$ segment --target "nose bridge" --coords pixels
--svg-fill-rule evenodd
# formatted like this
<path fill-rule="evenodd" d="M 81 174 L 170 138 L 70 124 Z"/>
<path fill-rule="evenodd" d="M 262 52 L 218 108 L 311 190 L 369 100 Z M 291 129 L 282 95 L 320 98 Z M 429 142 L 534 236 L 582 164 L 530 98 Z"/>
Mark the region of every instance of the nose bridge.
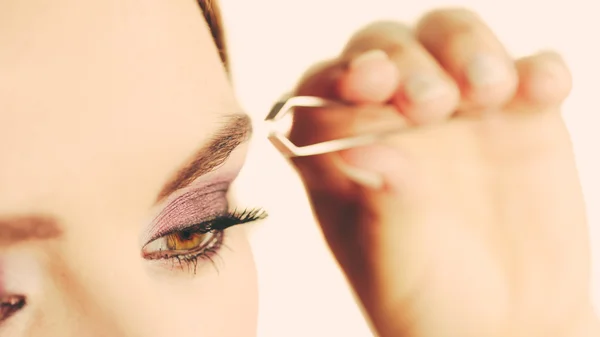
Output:
<path fill-rule="evenodd" d="M 23 129 L 8 136 L 7 125 L 0 125 L 0 144 L 6 144 L 0 147 L 0 219 L 9 219 L 31 215 L 48 216 L 57 220 L 62 232 L 58 239 L 36 240 L 0 247 L 0 254 L 32 255 L 40 266 L 38 289 L 16 289 L 28 298 L 28 304 L 22 311 L 29 323 L 27 336 L 92 336 L 138 336 L 139 332 L 126 330 L 135 328 L 126 323 L 135 315 L 135 310 L 119 310 L 126 302 L 120 300 L 127 286 L 119 286 L 119 277 L 110 277 L 118 254 L 125 255 L 129 265 L 135 265 L 135 261 L 128 261 L 139 257 L 135 252 L 123 253 L 123 247 L 134 250 L 137 237 L 134 226 L 123 226 L 137 223 L 138 204 L 127 207 L 131 212 L 116 212 L 119 198 L 108 198 L 110 194 L 115 192 L 112 185 L 106 183 L 114 180 L 114 172 L 106 169 L 115 162 L 100 156 L 107 152 L 93 143 L 95 135 L 76 141 L 71 141 L 72 135 L 64 134 L 53 137 L 54 131 L 44 129 L 43 125 L 37 125 L 31 129 L 39 128 L 39 133 L 29 137 Z M 112 244 L 115 253 L 106 254 Z"/>
<path fill-rule="evenodd" d="M 72 183 L 77 184 L 78 175 L 70 172 L 60 160 L 44 158 L 46 156 L 27 156 L 26 152 L 15 147 L 14 151 L 23 153 L 21 157 L 5 161 L 0 167 L 0 217 L 31 214 L 48 215 L 54 215 L 65 202 L 64 197 L 68 192 Z M 0 157 L 4 154 L 0 150 Z M 6 154 L 5 158 L 10 156 Z"/>
<path fill-rule="evenodd" d="M 114 169 L 126 159 L 127 151 L 119 152 L 115 145 L 121 137 L 115 137 L 108 121 L 99 122 L 100 118 L 94 118 L 95 114 L 84 110 L 76 110 L 87 116 L 85 122 L 76 119 L 73 111 L 61 112 L 55 109 L 55 117 L 49 117 L 39 113 L 39 117 L 21 116 L 13 118 L 9 124 L 0 124 L 0 217 L 9 214 L 50 213 L 62 216 L 62 213 L 89 212 L 89 207 L 98 207 L 99 203 L 113 200 L 106 197 L 117 184 L 125 180 L 121 171 Z M 88 200 L 91 195 L 98 196 L 97 200 Z M 21 110 L 17 109 L 11 112 L 18 115 Z"/>
<path fill-rule="evenodd" d="M 50 115 L 41 112 L 34 115 L 31 110 L 35 107 L 28 107 L 14 102 L 14 106 L 7 110 L 0 109 L 0 177 L 0 217 L 8 212 L 12 213 L 26 211 L 49 211 L 50 205 L 59 202 L 60 192 L 66 185 L 66 181 L 79 179 L 77 173 L 81 169 L 77 151 L 78 141 L 74 133 L 75 128 L 67 123 L 68 115 L 57 113 Z"/>

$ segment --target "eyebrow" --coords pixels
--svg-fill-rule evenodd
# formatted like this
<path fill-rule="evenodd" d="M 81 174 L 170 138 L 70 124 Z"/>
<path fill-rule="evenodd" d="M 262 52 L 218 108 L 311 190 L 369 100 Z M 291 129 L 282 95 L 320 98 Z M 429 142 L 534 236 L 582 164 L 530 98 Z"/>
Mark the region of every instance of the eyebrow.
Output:
<path fill-rule="evenodd" d="M 252 126 L 250 118 L 245 114 L 235 114 L 224 117 L 224 124 L 210 140 L 199 150 L 193 155 L 191 160 L 178 171 L 159 193 L 158 200 L 162 199 L 175 191 L 188 185 L 200 176 L 210 172 L 225 162 L 238 146 L 248 140 L 252 132 Z M 6 218 L 0 218 L 0 247 L 33 240 L 43 240 L 59 238 L 62 234 L 62 230 L 57 219 L 47 215 L 26 215 Z"/>
<path fill-rule="evenodd" d="M 41 240 L 57 238 L 62 234 L 61 230 L 56 219 L 52 217 L 43 215 L 26 215 L 0 219 L 0 246 L 3 246 L 31 240 Z"/>
<path fill-rule="evenodd" d="M 193 155 L 191 160 L 178 171 L 167 183 L 158 195 L 158 202 L 175 191 L 185 187 L 201 176 L 212 171 L 226 161 L 234 150 L 241 144 L 247 141 L 250 137 L 252 133 L 252 126 L 250 118 L 245 114 L 226 115 L 224 126 L 213 136 L 211 140 Z"/>

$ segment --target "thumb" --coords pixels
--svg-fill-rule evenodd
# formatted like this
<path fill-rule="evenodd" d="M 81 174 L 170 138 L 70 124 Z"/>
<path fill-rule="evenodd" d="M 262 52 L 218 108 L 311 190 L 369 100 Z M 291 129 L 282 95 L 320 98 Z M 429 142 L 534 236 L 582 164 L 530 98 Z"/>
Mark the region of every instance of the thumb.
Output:
<path fill-rule="evenodd" d="M 408 251 L 414 245 L 410 241 L 411 235 L 404 235 L 404 226 L 398 225 L 420 214 L 418 209 L 413 209 L 413 193 L 420 179 L 413 179 L 417 170 L 411 159 L 412 153 L 406 153 L 403 140 L 390 137 L 380 143 L 314 156 L 291 158 L 300 174 L 326 241 L 373 323 L 382 327 L 375 320 L 397 310 L 386 310 L 396 304 L 396 299 L 402 298 L 413 283 L 397 277 L 397 266 L 406 265 L 405 261 L 397 261 L 410 254 L 396 254 L 395 247 L 402 247 Z M 289 139 L 299 147 L 330 140 L 393 129 L 401 129 L 408 124 L 405 116 L 392 104 L 385 104 L 396 94 L 400 81 L 400 74 L 396 64 L 382 50 L 363 49 L 372 45 L 354 41 L 340 58 L 319 65 L 308 72 L 294 94 L 315 96 L 352 103 L 341 107 L 313 108 L 296 108 Z M 387 40 L 367 39 L 384 45 Z"/>
<path fill-rule="evenodd" d="M 303 78 L 295 92 L 296 96 L 315 96 L 355 104 L 342 107 L 312 108 L 296 108 L 290 140 L 299 147 L 334 139 L 353 136 L 370 132 L 375 132 L 395 126 L 399 128 L 405 126 L 406 122 L 403 116 L 391 105 L 384 105 L 396 92 L 400 77 L 397 67 L 383 50 L 373 49 L 362 53 L 348 52 L 336 59 L 320 63 L 310 69 Z M 379 174 L 387 166 L 381 161 L 392 161 L 390 153 L 382 154 L 382 160 L 368 161 L 372 163 L 379 163 L 372 174 L 367 174 L 368 168 L 359 169 L 345 163 L 343 154 L 347 152 L 350 159 L 357 163 L 361 161 L 355 153 L 365 152 L 376 158 L 379 152 L 391 151 L 371 148 L 359 149 L 311 157 L 293 159 L 301 174 L 307 187 L 311 190 L 334 192 L 339 197 L 353 193 L 355 183 L 373 188 L 381 188 L 384 180 Z"/>
<path fill-rule="evenodd" d="M 399 128 L 405 126 L 405 119 L 393 106 L 380 104 L 387 101 L 395 93 L 399 78 L 397 67 L 383 51 L 371 50 L 360 54 L 352 54 L 344 55 L 338 59 L 322 63 L 308 71 L 297 90 L 295 95 L 308 95 L 361 104 L 339 108 L 316 108 L 306 109 L 298 108 L 295 113 L 290 138 L 296 145 L 303 146 L 333 139 L 386 129 L 395 125 Z M 302 178 L 325 236 L 334 253 L 342 265 L 346 265 L 345 260 L 355 263 L 359 260 L 350 256 L 357 250 L 347 249 L 348 245 L 354 245 L 355 237 L 351 235 L 352 225 L 363 213 L 375 212 L 374 208 L 368 207 L 369 199 L 365 197 L 372 192 L 396 193 L 400 188 L 399 176 L 397 170 L 402 161 L 399 149 L 382 145 L 369 146 L 311 157 L 300 157 L 292 159 Z"/>
<path fill-rule="evenodd" d="M 353 49 L 348 49 L 338 58 L 320 63 L 308 70 L 301 80 L 295 92 L 296 96 L 313 96 L 360 105 L 362 109 L 356 109 L 351 110 L 338 108 L 318 109 L 307 109 L 297 108 L 294 117 L 293 125 L 290 135 L 290 140 L 298 146 L 303 146 L 337 138 L 352 136 L 361 131 L 377 130 L 389 120 L 395 123 L 402 119 L 397 111 L 389 106 L 382 109 L 386 112 L 375 115 L 368 112 L 369 105 L 375 105 L 387 102 L 394 96 L 400 81 L 400 74 L 396 65 L 383 50 L 375 49 L 364 51 Z M 316 179 L 317 185 L 311 183 L 317 178 L 330 177 L 330 185 L 344 185 L 343 180 L 337 179 L 338 172 L 331 173 L 329 168 L 337 165 L 333 161 L 338 155 L 327 155 L 314 158 L 303 158 L 294 161 L 303 175 L 305 182 L 308 186 L 320 186 L 320 179 Z M 306 165 L 309 170 L 303 170 Z"/>

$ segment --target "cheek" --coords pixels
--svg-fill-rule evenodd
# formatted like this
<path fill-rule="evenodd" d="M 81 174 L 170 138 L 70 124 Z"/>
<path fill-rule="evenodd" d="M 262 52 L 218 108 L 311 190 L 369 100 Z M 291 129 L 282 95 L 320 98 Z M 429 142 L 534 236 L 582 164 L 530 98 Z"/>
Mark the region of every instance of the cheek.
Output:
<path fill-rule="evenodd" d="M 215 294 L 214 303 L 221 303 L 221 318 L 224 318 L 225 325 L 223 331 L 217 336 L 236 336 L 243 337 L 256 336 L 258 312 L 258 289 L 256 268 L 253 255 L 243 227 L 233 227 L 228 233 L 230 239 L 220 253 L 222 261 L 216 261 L 222 283 L 221 294 Z"/>
<path fill-rule="evenodd" d="M 237 226 L 227 230 L 224 245 L 212 259 L 214 263 L 206 259 L 199 260 L 196 275 L 180 270 L 172 270 L 168 267 L 148 268 L 148 261 L 143 261 L 137 252 L 123 254 L 122 250 L 106 249 L 106 242 L 110 242 L 116 247 L 127 247 L 134 234 L 124 236 L 123 241 L 110 241 L 109 237 L 119 233 L 108 232 L 107 237 L 94 236 L 99 246 L 86 242 L 84 246 L 78 245 L 64 255 L 72 257 L 67 264 L 60 264 L 49 274 L 56 283 L 50 282 L 43 294 L 45 299 L 37 310 L 45 312 L 43 323 L 36 326 L 34 335 L 44 336 L 51 330 L 53 336 L 81 336 L 80 330 L 98 332 L 95 336 L 200 337 L 256 337 L 258 309 L 258 293 L 256 269 L 244 228 Z M 19 282 L 22 287 L 29 286 L 28 282 Z M 26 267 L 19 259 L 19 267 Z"/>
<path fill-rule="evenodd" d="M 228 230 L 225 245 L 213 259 L 214 265 L 209 260 L 200 260 L 198 273 L 192 282 L 180 284 L 174 289 L 172 284 L 165 286 L 170 288 L 171 295 L 165 304 L 170 310 L 165 313 L 164 322 L 170 326 L 170 335 L 181 337 L 220 337 L 225 336 L 248 337 L 256 336 L 258 309 L 258 289 L 256 271 L 253 257 L 243 228 L 235 227 Z"/>

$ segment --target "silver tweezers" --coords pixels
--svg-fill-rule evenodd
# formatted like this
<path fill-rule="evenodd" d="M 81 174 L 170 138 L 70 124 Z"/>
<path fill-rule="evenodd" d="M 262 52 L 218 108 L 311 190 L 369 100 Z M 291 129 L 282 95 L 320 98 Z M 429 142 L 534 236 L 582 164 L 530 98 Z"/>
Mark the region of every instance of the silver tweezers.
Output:
<path fill-rule="evenodd" d="M 397 129 L 345 138 L 331 140 L 304 146 L 297 146 L 285 135 L 276 131 L 270 131 L 268 138 L 277 149 L 287 158 L 319 155 L 367 145 L 374 143 L 384 137 L 393 133 L 397 133 L 401 130 Z M 274 104 L 264 121 L 275 123 L 281 120 L 285 116 L 293 111 L 296 107 L 313 108 L 342 107 L 350 105 L 340 102 L 313 96 L 294 96 L 286 94 Z"/>

